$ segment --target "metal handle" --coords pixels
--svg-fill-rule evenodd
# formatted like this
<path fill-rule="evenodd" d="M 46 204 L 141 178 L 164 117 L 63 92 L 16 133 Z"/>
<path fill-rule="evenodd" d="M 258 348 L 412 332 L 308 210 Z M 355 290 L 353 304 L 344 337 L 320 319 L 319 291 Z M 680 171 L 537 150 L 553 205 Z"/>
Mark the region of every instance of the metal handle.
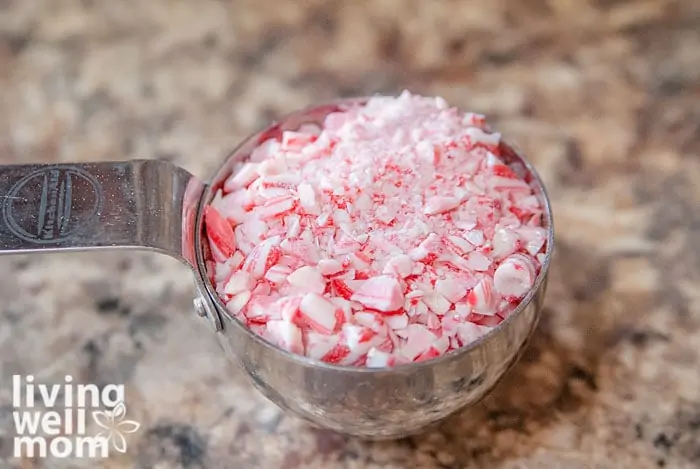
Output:
<path fill-rule="evenodd" d="M 206 185 L 185 170 L 167 162 L 155 160 L 132 160 L 121 162 L 66 164 L 0 165 L 0 254 L 39 252 L 74 251 L 116 248 L 142 248 L 167 254 L 179 259 L 195 269 L 194 237 L 198 203 Z"/>

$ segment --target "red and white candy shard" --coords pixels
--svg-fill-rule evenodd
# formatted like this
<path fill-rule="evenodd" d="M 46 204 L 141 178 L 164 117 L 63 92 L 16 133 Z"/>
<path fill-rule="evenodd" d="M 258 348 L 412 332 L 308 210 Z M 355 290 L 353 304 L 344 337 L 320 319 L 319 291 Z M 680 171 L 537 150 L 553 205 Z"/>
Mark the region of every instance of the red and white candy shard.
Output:
<path fill-rule="evenodd" d="M 344 366 L 385 367 L 431 359 L 477 340 L 503 321 L 532 288 L 545 255 L 547 232 L 542 225 L 543 208 L 528 184 L 500 159 L 500 135 L 489 130 L 482 116 L 448 107 L 442 98 L 426 98 L 405 92 L 399 97 L 374 97 L 365 104 L 327 115 L 323 128 L 308 126 L 262 143 L 224 184 L 204 213 L 211 254 L 212 278 L 229 312 L 256 333 L 289 352 Z"/>

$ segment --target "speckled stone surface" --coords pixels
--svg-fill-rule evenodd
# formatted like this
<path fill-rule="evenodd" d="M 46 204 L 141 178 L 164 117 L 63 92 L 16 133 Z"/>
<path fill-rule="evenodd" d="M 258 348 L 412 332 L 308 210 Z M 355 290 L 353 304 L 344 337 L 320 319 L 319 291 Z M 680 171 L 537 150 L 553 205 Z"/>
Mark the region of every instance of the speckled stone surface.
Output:
<path fill-rule="evenodd" d="M 0 257 L 0 468 L 26 469 L 307 468 L 546 469 L 700 467 L 700 80 L 700 3 L 694 0 L 530 0 L 432 1 L 130 0 L 0 0 L 0 163 L 165 158 L 206 179 L 240 138 L 277 116 L 322 99 L 402 90 L 441 95 L 453 104 L 479 111 L 524 149 L 543 175 L 554 204 L 558 243 L 543 320 L 524 357 L 488 399 L 426 434 L 397 442 L 369 443 L 311 429 L 261 397 L 226 360 L 191 308 L 193 286 L 189 271 L 173 259 L 143 252 Z M 12 459 L 11 375 L 32 374 L 45 383 L 69 374 L 88 383 L 126 383 L 128 416 L 143 424 L 129 439 L 126 453 L 105 461 Z"/>

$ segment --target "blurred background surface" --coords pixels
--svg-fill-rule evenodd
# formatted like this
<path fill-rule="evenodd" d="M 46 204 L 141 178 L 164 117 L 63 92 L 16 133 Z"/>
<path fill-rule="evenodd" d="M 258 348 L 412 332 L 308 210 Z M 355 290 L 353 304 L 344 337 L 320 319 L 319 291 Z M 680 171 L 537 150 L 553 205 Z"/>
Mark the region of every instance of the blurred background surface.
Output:
<path fill-rule="evenodd" d="M 154 254 L 120 253 L 2 257 L 0 265 L 0 468 L 213 468 L 549 468 L 700 468 L 700 103 L 700 3 L 694 0 L 281 1 L 277 0 L 0 0 L 0 163 L 59 162 L 145 158 L 167 159 L 206 179 L 239 140 L 276 117 L 315 102 L 336 97 L 410 91 L 443 96 L 452 104 L 488 115 L 489 122 L 521 146 L 546 180 L 554 205 L 558 242 L 544 318 L 524 358 L 488 400 L 425 434 L 398 442 L 368 443 L 315 430 L 286 415 L 250 388 L 230 365 L 192 310 L 192 275 L 175 260 Z M 129 437 L 127 454 L 107 460 L 12 460 L 11 375 L 34 374 L 40 382 L 60 381 L 65 373 L 92 384 L 126 383 L 128 415 L 143 425 Z"/>

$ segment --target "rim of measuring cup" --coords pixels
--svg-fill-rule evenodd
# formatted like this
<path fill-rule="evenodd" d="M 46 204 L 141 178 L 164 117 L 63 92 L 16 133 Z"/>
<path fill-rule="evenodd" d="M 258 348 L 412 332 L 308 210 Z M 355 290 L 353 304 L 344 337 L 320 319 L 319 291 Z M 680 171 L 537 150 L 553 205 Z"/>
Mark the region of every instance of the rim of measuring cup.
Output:
<path fill-rule="evenodd" d="M 389 373 L 397 371 L 411 371 L 429 367 L 453 360 L 491 341 L 517 317 L 531 303 L 547 277 L 554 248 L 554 233 L 553 214 L 550 199 L 543 181 L 533 165 L 523 156 L 521 151 L 506 139 L 501 138 L 499 145 L 512 152 L 523 165 L 531 177 L 530 183 L 541 196 L 543 207 L 543 214 L 547 232 L 545 254 L 539 273 L 530 289 L 517 306 L 501 323 L 473 342 L 437 357 L 422 361 L 396 365 L 392 367 L 373 368 L 331 364 L 309 357 L 292 353 L 277 346 L 254 332 L 234 316 L 229 313 L 224 303 L 216 292 L 215 286 L 210 280 L 207 269 L 203 243 L 207 242 L 203 230 L 204 208 L 210 203 L 221 184 L 230 175 L 232 166 L 249 158 L 250 153 L 239 159 L 232 158 L 247 147 L 252 148 L 268 138 L 271 133 L 279 132 L 281 125 L 293 119 L 298 119 L 310 114 L 327 110 L 326 114 L 342 110 L 348 106 L 365 105 L 371 96 L 333 100 L 308 106 L 300 110 L 288 113 L 247 137 L 230 152 L 214 174 L 212 181 L 207 187 L 199 202 L 197 218 L 195 225 L 195 244 L 198 278 L 219 313 L 231 320 L 224 323 L 224 330 L 216 333 L 226 334 L 225 327 L 237 327 L 255 343 L 302 365 L 338 371 L 362 373 Z M 374 95 L 378 97 L 392 97 L 389 95 Z"/>

